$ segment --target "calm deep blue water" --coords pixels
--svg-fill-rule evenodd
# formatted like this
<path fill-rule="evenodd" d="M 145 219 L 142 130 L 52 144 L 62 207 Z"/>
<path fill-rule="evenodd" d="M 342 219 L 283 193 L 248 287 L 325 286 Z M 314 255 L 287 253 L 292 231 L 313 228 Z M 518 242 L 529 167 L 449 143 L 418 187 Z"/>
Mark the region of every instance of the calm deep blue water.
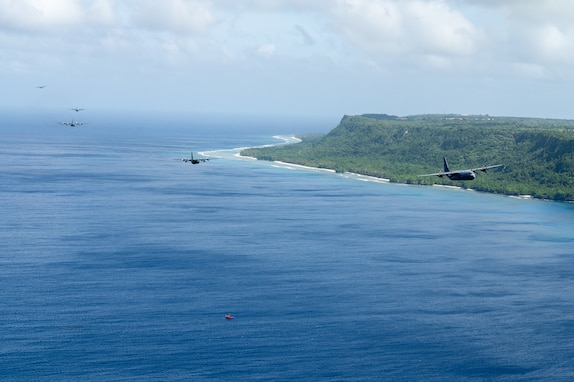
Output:
<path fill-rule="evenodd" d="M 291 121 L 174 120 L 102 117 L 76 129 L 33 118 L 4 118 L 0 140 L 0 206 L 0 380 L 208 381 L 212 380 L 465 381 L 573 381 L 574 377 L 574 204 L 519 199 L 454 189 L 385 184 L 327 172 L 238 158 L 234 148 L 281 142 L 273 135 L 318 131 Z M 192 150 L 217 159 L 196 166 L 173 159 L 187 157 Z"/>

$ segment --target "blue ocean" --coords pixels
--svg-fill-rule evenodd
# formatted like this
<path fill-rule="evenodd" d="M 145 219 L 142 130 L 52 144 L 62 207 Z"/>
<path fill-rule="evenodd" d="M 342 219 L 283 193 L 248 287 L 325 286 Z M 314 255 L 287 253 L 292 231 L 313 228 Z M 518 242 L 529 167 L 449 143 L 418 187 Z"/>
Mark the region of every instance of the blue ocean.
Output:
<path fill-rule="evenodd" d="M 0 129 L 0 208 L 0 379 L 10 381 L 436 381 L 574 381 L 574 204 L 515 198 L 450 188 L 410 186 L 380 182 L 372 179 L 238 157 L 239 148 L 279 143 L 297 133 L 327 131 L 337 125 L 286 118 L 146 116 L 136 114 L 98 115 L 87 110 L 79 116 L 89 123 L 80 127 L 58 126 L 55 114 L 24 116 L 5 114 Z M 180 161 L 191 154 L 212 159 L 197 166 Z"/>

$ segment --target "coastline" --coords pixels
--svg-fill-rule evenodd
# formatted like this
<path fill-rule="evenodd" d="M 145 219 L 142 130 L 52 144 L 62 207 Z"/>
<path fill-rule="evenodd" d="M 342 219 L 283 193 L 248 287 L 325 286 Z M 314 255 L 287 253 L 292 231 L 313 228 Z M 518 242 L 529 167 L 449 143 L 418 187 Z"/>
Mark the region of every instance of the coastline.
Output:
<path fill-rule="evenodd" d="M 294 167 L 308 170 L 323 171 L 349 177 L 361 181 L 366 181 L 380 183 L 391 183 L 390 179 L 364 175 L 358 173 L 348 172 L 338 173 L 332 169 L 315 167 L 303 165 L 280 161 L 272 161 L 270 162 L 285 167 Z M 261 148 L 294 143 L 298 143 L 302 140 L 294 136 L 283 136 L 277 135 L 272 137 L 283 141 L 283 142 L 258 146 L 240 148 L 235 156 L 245 159 L 258 160 L 256 157 L 246 156 L 241 155 L 241 151 L 244 149 L 253 148 Z M 469 188 L 448 185 L 432 184 L 431 187 L 437 187 L 455 189 L 466 191 L 485 192 Z M 518 195 L 496 194 L 508 197 L 522 200 L 537 199 L 531 195 Z M 428 185 L 416 184 L 412 184 L 397 182 L 392 182 L 396 184 L 403 184 L 409 186 L 426 186 Z M 552 200 L 548 199 L 539 199 L 540 200 Z M 491 192 L 486 193 L 495 194 Z"/>
<path fill-rule="evenodd" d="M 258 148 L 262 148 L 275 146 L 289 144 L 298 143 L 302 141 L 302 140 L 294 136 L 275 135 L 271 137 L 277 139 L 284 141 L 283 142 L 267 144 L 264 145 L 247 147 L 238 148 L 239 151 L 234 155 L 241 158 L 257 160 L 257 157 L 245 156 L 241 155 L 241 151 L 245 149 Z"/>

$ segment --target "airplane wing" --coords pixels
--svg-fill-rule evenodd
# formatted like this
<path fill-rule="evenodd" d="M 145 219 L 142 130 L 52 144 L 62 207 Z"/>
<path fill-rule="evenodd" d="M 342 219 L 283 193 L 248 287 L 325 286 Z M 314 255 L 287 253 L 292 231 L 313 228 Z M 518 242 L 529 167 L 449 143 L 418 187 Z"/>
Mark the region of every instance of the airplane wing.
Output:
<path fill-rule="evenodd" d="M 418 175 L 421 176 L 439 176 L 439 177 L 451 175 L 457 174 L 461 171 L 455 171 L 451 172 L 443 172 L 428 174 Z"/>
<path fill-rule="evenodd" d="M 498 164 L 496 165 L 486 166 L 484 167 L 476 168 L 469 170 L 472 171 L 480 171 L 485 172 L 489 169 L 500 167 L 504 166 L 502 164 Z"/>
<path fill-rule="evenodd" d="M 445 176 L 450 176 L 462 173 L 473 172 L 480 171 L 485 172 L 489 169 L 495 168 L 504 166 L 501 164 L 497 164 L 499 165 L 494 165 L 477 168 L 469 169 L 465 170 L 461 170 L 446 172 L 442 172 L 429 174 L 419 175 L 420 176 L 436 176 L 440 177 Z"/>
<path fill-rule="evenodd" d="M 88 123 L 80 122 L 59 122 L 60 124 L 68 126 L 80 126 Z"/>

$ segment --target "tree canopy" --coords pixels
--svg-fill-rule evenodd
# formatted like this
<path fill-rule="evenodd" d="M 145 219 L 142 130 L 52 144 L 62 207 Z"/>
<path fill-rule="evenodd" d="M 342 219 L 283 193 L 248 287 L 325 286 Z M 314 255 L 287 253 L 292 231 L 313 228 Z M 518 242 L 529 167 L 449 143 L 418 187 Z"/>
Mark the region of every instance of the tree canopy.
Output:
<path fill-rule="evenodd" d="M 556 200 L 574 200 L 574 120 L 503 117 L 494 117 L 486 115 L 420 115 L 399 117 L 382 114 L 367 114 L 359 116 L 344 116 L 339 125 L 326 135 L 303 137 L 302 142 L 295 144 L 243 150 L 241 154 L 265 160 L 276 160 L 345 172 L 351 172 L 389 179 L 394 182 L 455 185 L 478 190 L 513 195 L 525 195 Z M 451 181 L 445 177 L 420 177 L 419 174 L 442 172 L 442 156 L 447 157 L 452 170 L 471 168 L 503 163 L 503 168 L 479 174 L 474 181 Z"/>

